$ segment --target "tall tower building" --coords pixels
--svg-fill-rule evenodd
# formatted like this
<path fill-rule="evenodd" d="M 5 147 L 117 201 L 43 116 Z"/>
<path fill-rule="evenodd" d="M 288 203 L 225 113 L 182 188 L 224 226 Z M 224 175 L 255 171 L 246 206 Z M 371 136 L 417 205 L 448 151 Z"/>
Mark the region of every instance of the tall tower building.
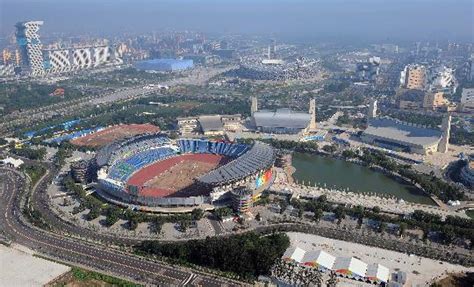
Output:
<path fill-rule="evenodd" d="M 442 122 L 442 137 L 440 142 L 438 146 L 438 152 L 445 153 L 448 151 L 449 146 L 449 142 L 451 125 L 451 116 L 449 112 L 443 119 Z"/>
<path fill-rule="evenodd" d="M 314 98 L 313 97 L 310 101 L 309 110 L 309 114 L 311 115 L 310 122 L 308 128 L 310 130 L 314 130 L 317 128 L 316 121 L 316 102 Z"/>
<path fill-rule="evenodd" d="M 369 105 L 368 116 L 367 114 L 368 119 L 376 118 L 377 116 L 377 100 L 371 100 Z"/>
<path fill-rule="evenodd" d="M 409 65 L 405 67 L 404 71 L 401 72 L 401 76 L 400 79 L 402 87 L 409 89 L 411 89 L 424 90 L 426 86 L 427 76 L 427 71 L 425 67 L 420 65 Z"/>
<path fill-rule="evenodd" d="M 257 97 L 253 96 L 251 98 L 251 115 L 253 116 L 256 111 L 257 113 L 258 109 L 258 104 Z"/>
<path fill-rule="evenodd" d="M 44 64 L 42 46 L 38 32 L 42 24 L 43 26 L 43 21 L 30 21 L 28 22 L 20 22 L 15 25 L 16 29 L 16 39 L 19 46 L 20 51 L 21 55 L 21 66 L 29 70 L 32 76 L 39 76 L 44 74 Z"/>

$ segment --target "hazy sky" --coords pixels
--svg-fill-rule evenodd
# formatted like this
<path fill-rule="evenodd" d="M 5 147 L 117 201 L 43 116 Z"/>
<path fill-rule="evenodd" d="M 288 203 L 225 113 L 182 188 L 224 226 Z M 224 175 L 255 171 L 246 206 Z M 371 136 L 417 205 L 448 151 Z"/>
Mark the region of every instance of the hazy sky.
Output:
<path fill-rule="evenodd" d="M 98 33 L 133 32 L 148 32 L 166 29 L 179 30 L 187 29 L 213 33 L 269 34 L 288 39 L 358 39 L 370 41 L 405 40 L 473 40 L 474 19 L 473 0 L 242 0 L 81 0 L 0 0 L 0 34 L 5 35 L 12 33 L 14 23 L 24 20 L 44 20 L 43 32 L 62 32 L 83 33 L 88 31 Z"/>

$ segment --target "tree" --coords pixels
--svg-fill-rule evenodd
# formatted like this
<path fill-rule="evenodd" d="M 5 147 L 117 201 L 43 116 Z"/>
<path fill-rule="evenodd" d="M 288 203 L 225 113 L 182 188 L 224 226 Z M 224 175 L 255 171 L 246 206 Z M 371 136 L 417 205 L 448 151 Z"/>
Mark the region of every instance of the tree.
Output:
<path fill-rule="evenodd" d="M 379 233 L 384 233 L 386 231 L 387 227 L 387 223 L 382 221 L 382 222 L 379 223 L 378 230 Z"/>
<path fill-rule="evenodd" d="M 214 212 L 215 216 L 222 220 L 224 218 L 233 214 L 233 212 L 231 208 L 227 207 L 224 207 L 220 208 L 216 208 Z"/>
<path fill-rule="evenodd" d="M 257 213 L 255 217 L 256 222 L 257 221 L 261 221 L 261 217 L 260 213 Z"/>
<path fill-rule="evenodd" d="M 317 208 L 316 210 L 315 208 L 313 219 L 315 222 L 319 222 L 322 217 L 323 217 L 324 213 L 322 209 L 321 208 Z"/>
<path fill-rule="evenodd" d="M 283 214 L 288 206 L 288 204 L 286 200 L 281 200 L 280 203 L 280 213 Z"/>
<path fill-rule="evenodd" d="M 128 226 L 129 230 L 135 230 L 138 226 L 138 222 L 136 218 L 135 217 L 131 217 L 133 218 L 130 218 L 128 222 Z"/>
<path fill-rule="evenodd" d="M 344 219 L 346 215 L 346 213 L 343 206 L 338 205 L 334 211 L 335 217 L 337 220 L 337 224 L 339 225 L 342 221 L 342 219 Z"/>
<path fill-rule="evenodd" d="M 377 214 L 380 213 L 381 210 L 379 206 L 374 206 L 372 209 L 373 212 Z"/>
<path fill-rule="evenodd" d="M 194 208 L 196 209 L 193 209 L 191 213 L 192 219 L 197 221 L 201 219 L 203 217 L 204 213 L 204 211 L 203 210 L 199 208 Z"/>
<path fill-rule="evenodd" d="M 184 233 L 185 232 L 186 232 L 190 225 L 190 224 L 189 220 L 181 220 L 179 223 L 179 230 Z"/>
<path fill-rule="evenodd" d="M 402 237 L 405 233 L 407 228 L 407 224 L 405 222 L 401 222 L 399 225 L 399 236 Z"/>
<path fill-rule="evenodd" d="M 119 219 L 119 215 L 120 215 L 121 211 L 120 209 L 114 206 L 110 206 L 106 211 L 106 222 L 105 220 L 106 226 L 108 226 L 109 227 L 116 223 Z"/>
<path fill-rule="evenodd" d="M 325 152 L 330 153 L 334 153 L 337 149 L 338 148 L 334 145 L 326 145 L 322 148 Z"/>
<path fill-rule="evenodd" d="M 160 233 L 162 228 L 163 222 L 163 221 L 161 217 L 156 216 L 154 217 L 153 217 L 150 223 L 150 228 L 151 232 L 156 234 Z"/>
<path fill-rule="evenodd" d="M 317 199 L 318 202 L 321 203 L 326 203 L 327 201 L 327 195 L 323 194 L 324 195 L 319 196 Z"/>
<path fill-rule="evenodd" d="M 358 223 L 357 227 L 360 229 L 362 227 L 363 221 L 363 216 L 359 216 L 357 220 L 357 225 Z"/>
<path fill-rule="evenodd" d="M 301 218 L 302 218 L 304 213 L 304 209 L 301 207 L 299 208 L 298 209 L 298 217 Z"/>
<path fill-rule="evenodd" d="M 100 213 L 100 209 L 98 208 L 94 208 L 90 209 L 90 210 L 88 214 L 87 213 L 86 219 L 90 221 L 96 219 L 98 216 L 99 218 Z"/>
<path fill-rule="evenodd" d="M 326 283 L 326 286 L 329 287 L 335 287 L 337 286 L 337 282 L 338 282 L 336 273 L 333 271 L 331 271 L 329 278 Z"/>

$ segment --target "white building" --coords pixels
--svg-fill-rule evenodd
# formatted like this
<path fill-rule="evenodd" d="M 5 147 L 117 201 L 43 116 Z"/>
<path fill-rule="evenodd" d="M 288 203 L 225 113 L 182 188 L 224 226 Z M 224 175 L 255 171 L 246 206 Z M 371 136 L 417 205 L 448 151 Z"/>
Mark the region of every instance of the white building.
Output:
<path fill-rule="evenodd" d="M 71 69 L 70 54 L 68 50 L 66 49 L 60 49 L 56 50 L 50 50 L 44 51 L 47 53 L 48 63 L 48 68 L 49 72 L 56 73 L 66 72 L 70 70 Z"/>
<path fill-rule="evenodd" d="M 11 157 L 8 157 L 4 159 L 3 158 L 2 163 L 8 166 L 14 167 L 15 168 L 19 168 L 24 162 L 23 160 L 19 159 L 15 159 Z"/>
<path fill-rule="evenodd" d="M 463 88 L 462 94 L 460 102 L 461 102 L 461 105 L 462 111 L 469 112 L 474 112 L 474 88 Z"/>
<path fill-rule="evenodd" d="M 457 82 L 454 75 L 454 69 L 443 66 L 433 68 L 429 69 L 428 77 L 427 82 L 428 80 L 428 90 L 432 92 L 436 92 L 441 91 L 448 93 L 455 93 L 457 86 Z"/>

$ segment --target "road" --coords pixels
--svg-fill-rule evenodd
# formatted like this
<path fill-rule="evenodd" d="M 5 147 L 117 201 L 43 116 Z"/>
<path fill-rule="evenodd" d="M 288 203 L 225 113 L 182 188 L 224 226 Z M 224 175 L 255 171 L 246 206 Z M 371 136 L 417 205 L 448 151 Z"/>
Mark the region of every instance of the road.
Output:
<path fill-rule="evenodd" d="M 36 123 L 56 117 L 66 116 L 77 112 L 82 109 L 102 105 L 110 104 L 119 101 L 135 99 L 147 96 L 154 93 L 160 92 L 160 88 L 157 87 L 145 89 L 143 84 L 138 86 L 116 90 L 110 93 L 94 95 L 41 107 L 35 109 L 31 109 L 21 112 L 4 116 L 0 121 L 0 133 L 10 133 L 15 127 L 32 123 Z M 213 68 L 204 69 L 206 68 L 195 69 L 189 72 L 188 76 L 168 80 L 158 83 L 164 86 L 189 85 L 202 85 L 215 76 L 234 68 L 234 66 L 230 66 L 225 68 Z"/>
<path fill-rule="evenodd" d="M 4 182 L 0 187 L 0 207 L 2 211 L 0 217 L 0 225 L 5 233 L 17 244 L 23 245 L 44 255 L 60 261 L 82 266 L 109 274 L 157 286 L 237 286 L 244 285 L 232 281 L 206 274 L 193 272 L 192 270 L 177 266 L 173 266 L 160 262 L 153 261 L 114 249 L 110 249 L 102 245 L 96 245 L 81 240 L 77 240 L 39 229 L 23 221 L 20 209 L 21 191 L 25 189 L 25 181 L 17 172 L 7 169 L 0 169 L 0 181 Z"/>

